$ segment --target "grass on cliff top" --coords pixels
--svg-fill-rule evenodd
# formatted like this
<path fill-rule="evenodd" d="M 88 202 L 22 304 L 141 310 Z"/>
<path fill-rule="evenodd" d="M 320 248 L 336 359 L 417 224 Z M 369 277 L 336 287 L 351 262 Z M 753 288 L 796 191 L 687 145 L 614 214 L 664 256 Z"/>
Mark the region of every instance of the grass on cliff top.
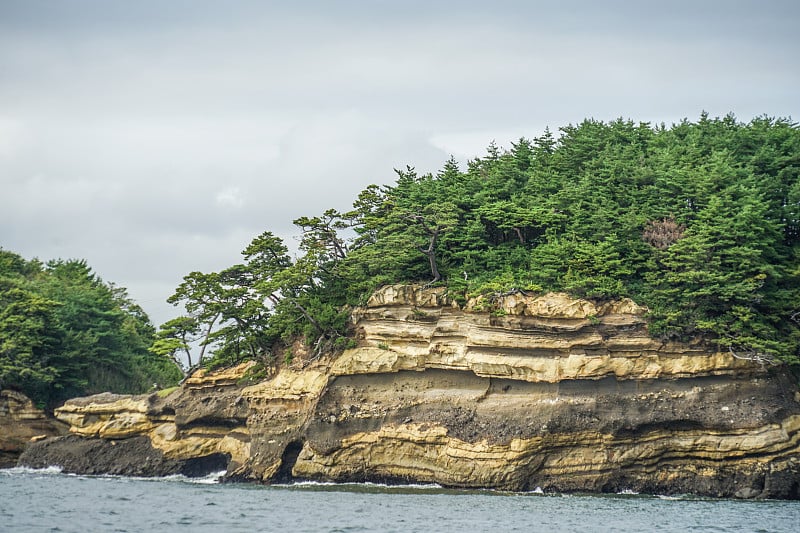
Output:
<path fill-rule="evenodd" d="M 175 386 L 167 388 L 157 391 L 156 393 L 160 398 L 164 398 L 168 396 L 173 392 L 179 388 L 178 386 Z"/>

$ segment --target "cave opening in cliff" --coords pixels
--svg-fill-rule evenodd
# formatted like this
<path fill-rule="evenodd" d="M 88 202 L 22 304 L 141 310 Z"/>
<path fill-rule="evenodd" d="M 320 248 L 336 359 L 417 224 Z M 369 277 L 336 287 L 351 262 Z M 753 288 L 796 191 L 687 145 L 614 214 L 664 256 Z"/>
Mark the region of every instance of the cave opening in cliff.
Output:
<path fill-rule="evenodd" d="M 229 454 L 219 453 L 215 453 L 206 456 L 194 458 L 185 461 L 181 469 L 180 473 L 190 478 L 203 477 L 215 473 L 227 470 L 230 459 Z"/>
<path fill-rule="evenodd" d="M 281 465 L 274 479 L 274 482 L 279 483 L 287 483 L 292 481 L 293 479 L 292 471 L 303 447 L 303 441 L 296 440 L 291 442 L 286 446 L 281 459 Z"/>

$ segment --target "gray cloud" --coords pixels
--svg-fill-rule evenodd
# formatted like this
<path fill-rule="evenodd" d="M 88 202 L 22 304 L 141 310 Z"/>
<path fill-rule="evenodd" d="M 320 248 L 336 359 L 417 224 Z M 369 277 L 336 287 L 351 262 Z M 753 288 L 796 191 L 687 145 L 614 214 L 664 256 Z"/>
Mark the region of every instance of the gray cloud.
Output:
<path fill-rule="evenodd" d="M 696 117 L 704 109 L 716 116 L 733 111 L 744 121 L 757 114 L 797 115 L 798 3 L 781 1 L 633 2 L 452 2 L 220 2 L 202 1 L 4 1 L 0 11 L 0 246 L 30 257 L 83 257 L 105 278 L 129 288 L 158 323 L 174 312 L 162 302 L 188 271 L 219 269 L 240 259 L 238 253 L 257 233 L 270 228 L 292 242 L 292 219 L 333 207 L 346 210 L 363 186 L 394 181 L 393 169 L 411 164 L 423 171 L 436 171 L 451 153 L 462 161 L 481 154 L 493 138 L 501 145 L 590 116 L 606 120 L 621 116 L 658 123 Z"/>

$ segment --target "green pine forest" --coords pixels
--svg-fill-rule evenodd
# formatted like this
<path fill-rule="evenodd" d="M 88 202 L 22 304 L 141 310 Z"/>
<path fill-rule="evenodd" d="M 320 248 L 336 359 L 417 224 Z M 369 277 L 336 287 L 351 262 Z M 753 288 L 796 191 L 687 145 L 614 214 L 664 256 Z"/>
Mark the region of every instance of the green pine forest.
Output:
<path fill-rule="evenodd" d="M 154 384 L 171 384 L 181 379 L 180 369 L 171 361 L 149 351 L 156 332 L 145 312 L 129 298 L 125 289 L 102 281 L 83 260 L 53 260 L 44 264 L 37 260 L 27 261 L 17 254 L 0 248 L 0 389 L 11 388 L 23 391 L 41 407 L 51 408 L 72 397 L 107 391 L 126 393 L 140 393 L 152 388 Z"/>
<path fill-rule="evenodd" d="M 412 166 L 398 171 L 394 185 L 371 185 L 360 193 L 349 211 L 332 210 L 294 220 L 300 243 L 295 253 L 270 230 L 255 237 L 235 264 L 219 272 L 190 272 L 169 299 L 181 312 L 154 332 L 141 309 L 85 270 L 76 277 L 96 290 L 98 301 L 71 300 L 52 278 L 77 263 L 28 263 L 8 252 L 0 265 L 0 341 L 0 383 L 25 388 L 59 384 L 59 398 L 105 386 L 128 390 L 172 375 L 166 362 L 224 365 L 251 358 L 273 366 L 290 360 L 300 340 L 311 358 L 336 352 L 353 344 L 347 328 L 349 311 L 382 284 L 411 282 L 445 287 L 456 300 L 522 291 L 533 295 L 556 290 L 595 300 L 628 297 L 647 307 L 650 335 L 667 340 L 700 340 L 712 348 L 765 364 L 800 364 L 800 132 L 792 120 L 760 117 L 743 124 L 732 115 L 712 119 L 704 112 L 696 122 L 685 120 L 669 127 L 620 119 L 609 123 L 589 119 L 530 140 L 522 138 L 504 150 L 490 143 L 485 155 L 461 166 L 451 157 L 436 174 L 418 174 Z M 85 353 L 75 353 L 79 331 L 68 327 L 70 309 L 85 303 L 101 313 L 112 313 L 120 338 L 86 331 Z M 30 324 L 15 324 L 15 309 L 27 306 L 36 311 Z M 109 299 L 101 300 L 98 287 L 105 287 Z"/>

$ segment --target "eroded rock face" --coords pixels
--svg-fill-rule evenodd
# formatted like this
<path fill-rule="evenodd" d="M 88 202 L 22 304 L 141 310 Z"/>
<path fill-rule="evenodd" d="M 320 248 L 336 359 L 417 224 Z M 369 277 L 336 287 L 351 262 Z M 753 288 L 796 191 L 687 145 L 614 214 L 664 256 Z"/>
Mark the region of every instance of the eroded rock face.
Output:
<path fill-rule="evenodd" d="M 367 307 L 354 313 L 355 322 L 364 346 L 347 352 L 335 361 L 331 372 L 337 375 L 365 374 L 432 368 L 467 370 L 486 378 L 498 377 L 533 382 L 559 382 L 563 380 L 592 379 L 614 376 L 620 379 L 642 379 L 692 377 L 711 375 L 739 375 L 755 371 L 748 362 L 736 359 L 728 353 L 712 353 L 700 346 L 660 342 L 648 337 L 643 309 L 628 299 L 599 305 L 558 293 L 544 296 L 509 295 L 491 303 L 482 298 L 469 301 L 463 310 L 447 300 L 443 289 L 419 289 L 389 286 L 372 296 Z"/>
<path fill-rule="evenodd" d="M 249 409 L 241 395 L 242 386 L 239 382 L 254 363 L 248 362 L 233 368 L 213 373 L 199 372 L 184 383 L 183 387 L 163 397 L 157 393 L 133 396 L 106 393 L 70 400 L 54 412 L 57 417 L 70 425 L 71 436 L 33 444 L 20 458 L 20 465 L 36 467 L 56 464 L 68 472 L 89 474 L 108 473 L 112 474 L 160 476 L 181 473 L 200 475 L 236 466 L 246 461 L 249 455 L 249 433 L 246 426 Z"/>
<path fill-rule="evenodd" d="M 20 455 L 32 440 L 38 440 L 59 435 L 66 433 L 68 426 L 49 417 L 40 409 L 36 408 L 31 400 L 23 394 L 12 390 L 0 390 L 0 468 L 15 466 Z"/>
<path fill-rule="evenodd" d="M 648 337 L 643 309 L 627 300 L 602 305 L 557 294 L 535 297 L 517 293 L 494 301 L 473 300 L 460 307 L 441 290 L 391 285 L 374 294 L 366 306 L 352 315 L 360 346 L 332 360 L 301 370 L 283 369 L 269 380 L 245 385 L 247 364 L 218 373 L 197 374 L 170 396 L 98 396 L 70 401 L 56 414 L 70 424 L 74 434 L 105 446 L 144 437 L 164 461 L 188 461 L 212 457 L 228 457 L 228 478 L 267 482 L 297 478 L 345 481 L 400 481 L 433 482 L 459 487 L 494 487 L 512 490 L 611 491 L 631 490 L 666 494 L 687 493 L 729 497 L 800 498 L 800 409 L 795 381 L 782 369 L 766 368 L 694 345 L 663 344 Z"/>

